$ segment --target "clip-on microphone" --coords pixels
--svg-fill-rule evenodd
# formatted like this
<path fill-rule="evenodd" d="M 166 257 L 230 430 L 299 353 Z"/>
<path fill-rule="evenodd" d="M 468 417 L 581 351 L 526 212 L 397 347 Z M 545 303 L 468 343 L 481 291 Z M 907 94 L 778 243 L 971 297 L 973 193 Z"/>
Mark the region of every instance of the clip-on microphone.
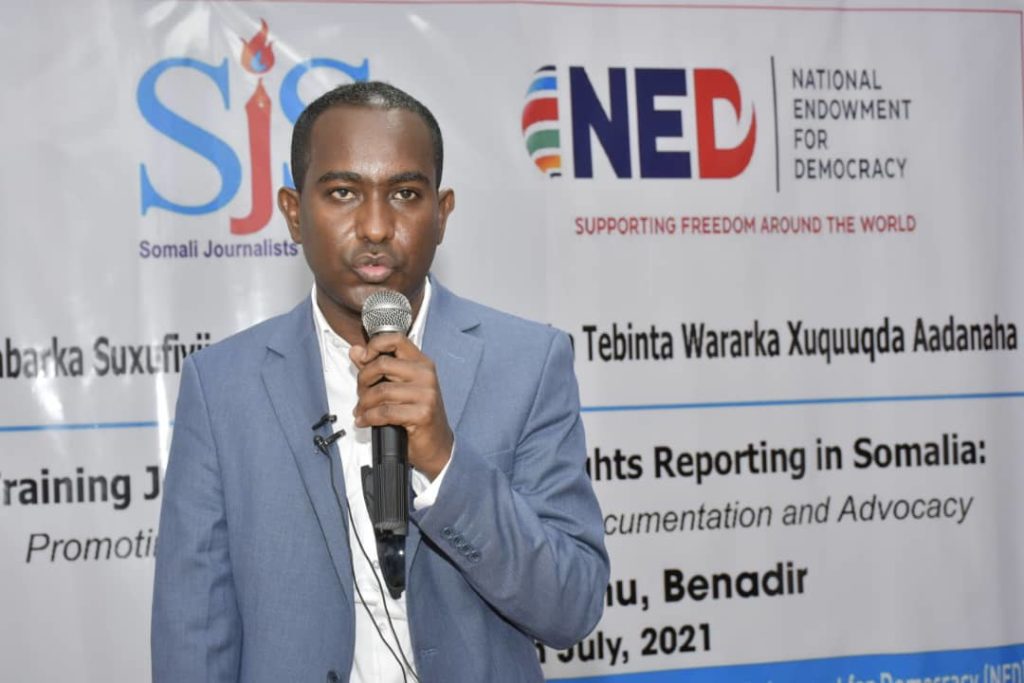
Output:
<path fill-rule="evenodd" d="M 334 442 L 343 437 L 346 433 L 344 429 L 333 433 L 326 437 L 324 437 L 319 434 L 315 434 L 313 438 L 314 445 L 325 455 L 329 455 L 329 448 Z M 335 415 L 326 413 L 311 427 L 314 432 L 329 424 L 333 424 L 337 419 Z"/>

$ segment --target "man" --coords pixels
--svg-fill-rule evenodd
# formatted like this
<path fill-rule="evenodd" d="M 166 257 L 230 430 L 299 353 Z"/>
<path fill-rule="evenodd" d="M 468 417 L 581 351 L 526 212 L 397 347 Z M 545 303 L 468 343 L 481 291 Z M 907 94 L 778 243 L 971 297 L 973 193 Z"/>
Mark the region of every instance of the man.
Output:
<path fill-rule="evenodd" d="M 417 100 L 384 83 L 360 83 L 335 89 L 310 105 L 294 126 L 291 162 L 297 189 L 281 189 L 278 204 L 314 275 L 313 294 L 292 310 L 189 357 L 183 370 L 161 518 L 154 598 L 152 640 L 154 681 L 386 681 L 487 682 L 543 680 L 532 639 L 563 649 L 587 634 L 599 620 L 608 573 L 600 513 L 584 468 L 584 440 L 570 346 L 564 334 L 473 304 L 447 291 L 427 274 L 455 200 L 451 189 L 439 189 L 444 152 L 435 118 Z M 381 587 L 375 546 L 358 470 L 370 460 L 369 428 L 389 424 L 406 428 L 415 498 L 406 546 L 407 591 L 395 601 Z M 415 321 L 408 337 L 386 333 L 366 341 L 359 316 L 366 296 L 382 287 L 402 292 L 411 302 Z M 313 445 L 328 413 L 338 416 L 331 428 L 347 432 L 323 455 Z"/>

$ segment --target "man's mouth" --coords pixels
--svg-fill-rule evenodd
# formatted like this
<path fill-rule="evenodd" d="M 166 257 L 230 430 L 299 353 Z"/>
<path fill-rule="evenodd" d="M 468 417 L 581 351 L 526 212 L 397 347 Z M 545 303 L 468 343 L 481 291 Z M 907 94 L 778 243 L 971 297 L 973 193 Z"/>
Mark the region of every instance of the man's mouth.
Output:
<path fill-rule="evenodd" d="M 394 271 L 393 262 L 388 256 L 371 256 L 367 255 L 356 258 L 353 268 L 355 271 L 364 282 L 375 284 L 380 283 L 388 279 Z"/>

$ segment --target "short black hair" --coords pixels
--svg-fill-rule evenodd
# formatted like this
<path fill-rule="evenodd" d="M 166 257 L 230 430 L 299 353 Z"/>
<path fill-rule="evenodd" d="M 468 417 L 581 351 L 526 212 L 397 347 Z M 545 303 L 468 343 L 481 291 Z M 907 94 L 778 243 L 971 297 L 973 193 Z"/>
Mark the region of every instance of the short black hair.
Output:
<path fill-rule="evenodd" d="M 420 117 L 428 127 L 433 145 L 437 187 L 440 187 L 443 164 L 443 140 L 439 125 L 433 115 L 427 107 L 407 93 L 389 84 L 379 81 L 366 81 L 339 86 L 322 95 L 306 107 L 297 120 L 293 130 L 291 146 L 291 169 L 295 188 L 301 192 L 310 157 L 310 142 L 313 125 L 323 112 L 335 107 L 346 106 L 408 111 Z"/>

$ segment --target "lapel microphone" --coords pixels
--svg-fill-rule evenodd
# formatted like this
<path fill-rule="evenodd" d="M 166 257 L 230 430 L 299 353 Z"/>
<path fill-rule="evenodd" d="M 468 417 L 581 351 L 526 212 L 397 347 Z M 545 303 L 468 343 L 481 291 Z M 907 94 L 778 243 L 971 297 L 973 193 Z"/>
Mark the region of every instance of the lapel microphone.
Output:
<path fill-rule="evenodd" d="M 324 437 L 319 434 L 315 434 L 313 438 L 313 443 L 321 453 L 329 456 L 329 447 L 336 441 L 343 437 L 347 433 L 342 429 L 333 433 L 326 437 Z M 338 419 L 334 414 L 325 413 L 316 423 L 312 425 L 312 430 L 315 432 L 328 424 L 332 424 Z"/>
<path fill-rule="evenodd" d="M 393 425 L 371 427 L 372 465 L 369 479 L 372 495 L 369 507 L 377 541 L 381 570 L 390 594 L 396 600 L 405 589 L 405 540 L 408 530 L 409 471 L 407 434 L 404 427 Z M 365 300 L 362 310 L 362 324 L 369 338 L 385 333 L 407 334 L 412 324 L 411 304 L 403 294 L 382 288 L 374 292 Z"/>

